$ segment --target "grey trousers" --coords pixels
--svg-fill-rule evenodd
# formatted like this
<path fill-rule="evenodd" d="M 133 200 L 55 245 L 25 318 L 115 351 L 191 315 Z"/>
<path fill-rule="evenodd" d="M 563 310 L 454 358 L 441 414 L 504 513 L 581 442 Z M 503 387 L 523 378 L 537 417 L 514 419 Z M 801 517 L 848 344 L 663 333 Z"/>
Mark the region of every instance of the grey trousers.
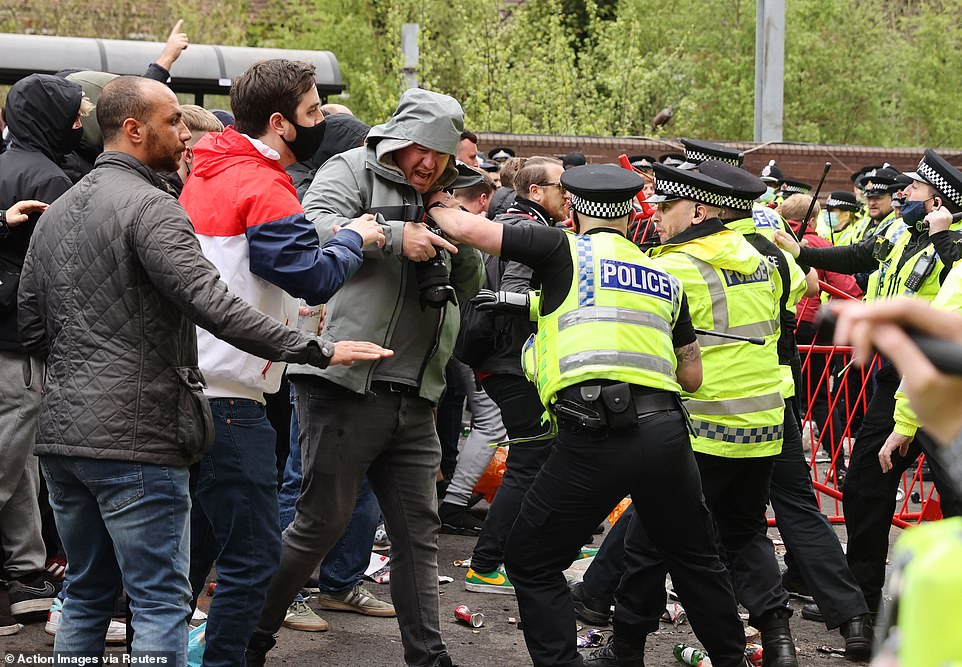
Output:
<path fill-rule="evenodd" d="M 475 485 L 487 468 L 496 450 L 491 444 L 504 441 L 507 436 L 498 406 L 482 389 L 478 388 L 473 372 L 468 366 L 453 359 L 466 389 L 468 408 L 471 413 L 471 432 L 466 439 L 458 456 L 456 468 L 443 501 L 459 506 L 467 506 Z"/>
<path fill-rule="evenodd" d="M 2 550 L 3 566 L 14 579 L 29 575 L 44 569 L 46 552 L 41 533 L 41 519 L 38 501 L 39 483 L 38 458 L 33 454 L 41 394 L 43 366 L 25 355 L 0 351 L 0 546 Z"/>
<path fill-rule="evenodd" d="M 441 455 L 431 403 L 410 392 L 395 393 L 377 386 L 365 397 L 326 381 L 305 376 L 293 376 L 304 476 L 293 522 L 284 532 L 280 565 L 268 588 L 267 598 L 257 629 L 262 633 L 275 633 L 282 624 L 288 606 L 315 568 L 343 533 L 351 517 L 361 482 L 366 475 L 379 501 L 391 543 L 391 596 L 396 612 L 407 666 L 430 667 L 446 652 L 439 629 L 439 588 L 437 574 L 437 544 L 440 522 L 437 514 L 436 481 Z"/>

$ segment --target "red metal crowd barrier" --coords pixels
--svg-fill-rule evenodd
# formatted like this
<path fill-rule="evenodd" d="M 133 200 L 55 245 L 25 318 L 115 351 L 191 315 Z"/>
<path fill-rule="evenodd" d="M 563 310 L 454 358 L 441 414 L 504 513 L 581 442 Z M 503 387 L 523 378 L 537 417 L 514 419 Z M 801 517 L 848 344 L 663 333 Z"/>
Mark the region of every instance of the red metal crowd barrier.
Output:
<path fill-rule="evenodd" d="M 802 374 L 805 397 L 802 439 L 810 443 L 809 463 L 813 481 L 821 507 L 832 522 L 843 523 L 840 492 L 836 470 L 849 458 L 855 435 L 870 398 L 874 372 L 881 366 L 877 356 L 868 367 L 862 368 L 852 363 L 852 347 L 813 345 L 798 345 L 802 361 Z M 903 528 L 922 521 L 942 518 L 937 492 L 933 483 L 922 478 L 923 455 L 917 466 L 903 474 L 901 499 L 893 517 L 893 524 Z"/>

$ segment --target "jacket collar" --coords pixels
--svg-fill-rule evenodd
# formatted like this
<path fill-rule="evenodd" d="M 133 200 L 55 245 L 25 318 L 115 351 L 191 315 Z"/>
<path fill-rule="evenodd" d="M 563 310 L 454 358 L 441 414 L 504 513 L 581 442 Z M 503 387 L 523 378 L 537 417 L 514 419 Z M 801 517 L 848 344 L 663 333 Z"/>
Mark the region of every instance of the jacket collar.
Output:
<path fill-rule="evenodd" d="M 547 226 L 554 226 L 555 222 L 545 209 L 535 202 L 519 196 L 506 212 L 509 214 L 519 214 L 531 216 L 541 223 Z"/>
<path fill-rule="evenodd" d="M 171 185 L 155 171 L 133 156 L 119 151 L 107 151 L 99 155 L 94 165 L 95 169 L 103 167 L 118 168 L 135 172 L 150 184 L 166 193 L 175 196 Z"/>
<path fill-rule="evenodd" d="M 710 218 L 696 225 L 692 225 L 687 229 L 669 240 L 664 242 L 664 245 L 677 245 L 723 231 L 727 229 L 723 223 L 717 218 Z"/>

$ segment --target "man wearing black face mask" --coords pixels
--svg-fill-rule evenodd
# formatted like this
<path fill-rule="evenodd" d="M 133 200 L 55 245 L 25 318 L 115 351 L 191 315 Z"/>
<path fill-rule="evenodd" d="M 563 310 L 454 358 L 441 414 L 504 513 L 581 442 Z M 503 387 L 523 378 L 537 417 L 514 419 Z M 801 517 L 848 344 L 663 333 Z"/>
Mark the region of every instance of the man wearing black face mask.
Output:
<path fill-rule="evenodd" d="M 27 356 L 17 329 L 17 286 L 25 256 L 42 208 L 37 208 L 22 223 L 19 217 L 8 220 L 0 213 L 0 390 L 0 508 L 0 541 L 4 546 L 4 556 L 0 563 L 10 573 L 13 616 L 49 608 L 60 584 L 44 571 L 46 552 L 41 535 L 40 512 L 37 499 L 39 477 L 37 457 L 33 456 L 40 399 L 41 367 Z M 80 113 L 90 108 L 79 85 L 54 76 L 36 74 L 21 80 L 8 93 L 4 114 L 10 136 L 10 145 L 0 157 L 0 211 L 4 212 L 21 200 L 37 200 L 51 204 L 70 188 L 71 183 L 61 168 L 63 156 L 74 148 L 81 132 Z"/>
<path fill-rule="evenodd" d="M 299 297 L 314 305 L 325 303 L 362 264 L 362 248 L 383 245 L 384 234 L 371 215 L 355 218 L 321 246 L 315 226 L 305 217 L 286 167 L 315 153 L 325 129 L 312 64 L 284 60 L 268 60 L 253 65 L 230 89 L 235 126 L 205 136 L 193 146 L 193 165 L 180 199 L 194 226 L 204 254 L 218 268 L 229 289 L 267 315 L 293 326 L 297 321 Z M 268 582 L 279 564 L 280 540 L 276 486 L 275 433 L 266 416 L 264 394 L 277 392 L 286 366 L 250 355 L 198 328 L 198 354 L 214 419 L 215 441 L 201 463 L 192 510 L 192 530 L 201 529 L 192 541 L 190 580 L 196 598 L 213 563 L 217 561 L 218 587 L 209 611 L 204 665 L 244 665 L 244 649 L 256 623 Z M 372 357 L 364 343 L 342 341 L 325 345 L 332 364 L 389 356 L 376 351 Z"/>
<path fill-rule="evenodd" d="M 784 233 L 775 233 L 777 243 L 810 266 L 848 274 L 871 271 L 867 299 L 882 299 L 905 295 L 931 301 L 951 268 L 962 256 L 962 225 L 952 222 L 952 214 L 962 211 L 962 173 L 930 148 L 925 153 L 916 170 L 906 175 L 914 181 L 906 189 L 907 200 L 901 209 L 905 231 L 899 235 L 882 234 L 871 237 L 850 246 L 818 249 L 802 248 Z M 847 560 L 873 613 L 878 610 L 884 578 L 890 520 L 895 508 L 895 493 L 901 473 L 921 451 L 925 451 L 940 498 L 944 516 L 962 515 L 962 501 L 953 490 L 937 447 L 923 431 L 914 434 L 915 442 L 909 450 L 915 428 L 903 423 L 895 409 L 895 394 L 899 384 L 898 374 L 890 362 L 886 360 L 876 375 L 876 389 L 856 438 L 844 490 L 844 509 L 848 534 Z"/>

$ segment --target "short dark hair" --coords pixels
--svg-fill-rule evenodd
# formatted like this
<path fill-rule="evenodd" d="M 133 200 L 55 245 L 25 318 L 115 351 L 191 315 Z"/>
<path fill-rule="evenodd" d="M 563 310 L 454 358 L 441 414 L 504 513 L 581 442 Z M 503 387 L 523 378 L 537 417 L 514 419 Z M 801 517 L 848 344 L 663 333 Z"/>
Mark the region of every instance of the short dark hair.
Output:
<path fill-rule="evenodd" d="M 124 121 L 129 118 L 133 118 L 141 122 L 146 122 L 151 110 L 144 90 L 146 79 L 135 76 L 120 76 L 107 83 L 103 88 L 96 107 L 96 114 L 105 145 L 115 139 L 121 132 Z"/>
<path fill-rule="evenodd" d="M 314 64 L 283 59 L 273 59 L 257 62 L 234 82 L 230 90 L 230 102 L 235 119 L 234 126 L 237 131 L 253 137 L 261 136 L 266 132 L 269 119 L 273 113 L 279 113 L 293 123 L 298 103 L 303 95 L 316 85 Z"/>
<path fill-rule="evenodd" d="M 455 197 L 463 198 L 464 201 L 473 201 L 479 198 L 483 194 L 491 195 L 495 191 L 496 187 L 494 181 L 488 173 L 481 170 L 472 168 L 476 172 L 481 176 L 482 180 L 475 185 L 454 190 Z"/>
<path fill-rule="evenodd" d="M 460 140 L 466 139 L 473 143 L 477 145 L 479 142 L 478 137 L 475 133 L 468 130 L 465 130 L 461 132 Z"/>

